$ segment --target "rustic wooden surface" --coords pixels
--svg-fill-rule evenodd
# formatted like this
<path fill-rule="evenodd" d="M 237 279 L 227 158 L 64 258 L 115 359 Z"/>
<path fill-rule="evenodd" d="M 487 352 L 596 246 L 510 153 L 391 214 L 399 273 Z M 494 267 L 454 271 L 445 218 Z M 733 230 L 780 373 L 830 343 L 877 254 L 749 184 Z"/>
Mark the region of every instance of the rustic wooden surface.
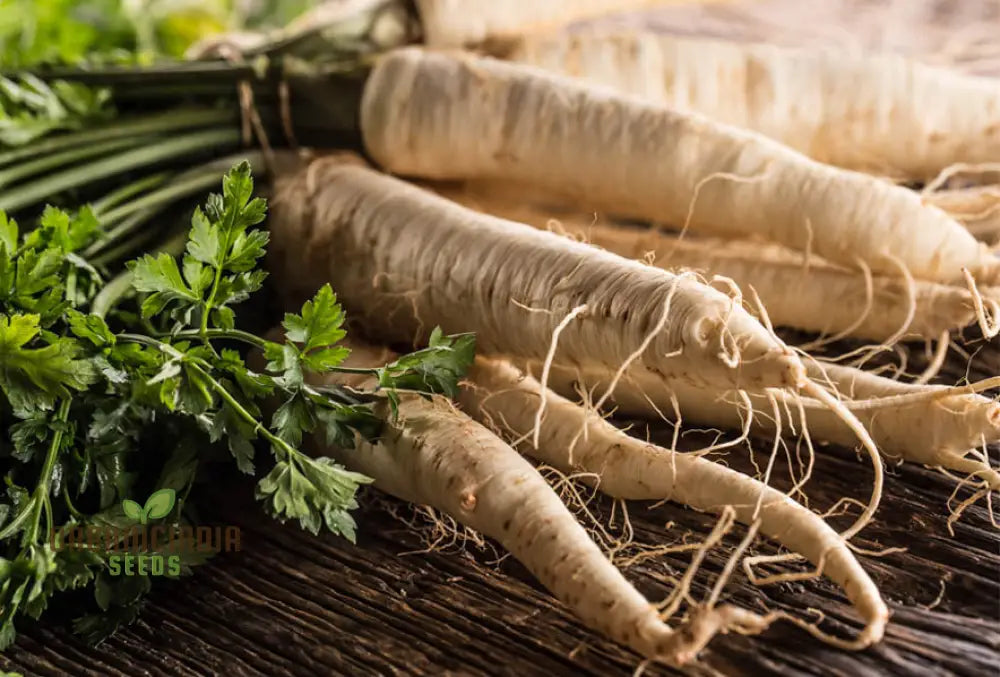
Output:
<path fill-rule="evenodd" d="M 25 627 L 15 648 L 3 658 L 2 667 L 29 675 L 165 675 L 474 674 L 542 675 L 547 674 L 628 675 L 639 661 L 581 626 L 510 560 L 492 565 L 493 553 L 474 550 L 405 555 L 422 547 L 420 540 L 381 505 L 360 514 L 361 536 L 357 547 L 331 536 L 314 537 L 267 520 L 249 500 L 250 484 L 229 486 L 212 522 L 240 524 L 244 530 L 243 551 L 221 555 L 181 583 L 165 583 L 151 598 L 140 621 L 95 649 L 85 646 L 53 621 Z M 954 482 L 933 471 L 908 465 L 891 471 L 878 521 L 856 541 L 864 547 L 906 546 L 908 552 L 862 558 L 894 612 L 885 642 L 873 649 L 857 654 L 827 648 L 793 626 L 777 625 L 761 637 L 719 636 L 692 671 L 697 674 L 870 675 L 990 675 L 1000 671 L 1000 541 L 981 506 L 970 509 L 951 538 L 946 531 L 944 505 Z M 816 581 L 756 589 L 737 577 L 728 590 L 736 602 L 751 607 L 761 603 L 802 614 L 811 606 L 826 610 L 830 631 L 850 634 L 857 626 L 841 595 L 827 582 Z M 872 472 L 852 451 L 822 449 L 809 495 L 817 509 L 844 495 L 865 497 Z M 713 519 L 671 504 L 653 508 L 637 503 L 629 506 L 637 541 L 664 543 L 688 531 L 706 534 Z M 687 556 L 666 556 L 630 568 L 628 574 L 651 599 L 661 598 L 667 589 L 657 575 L 684 568 Z M 714 581 L 727 552 L 714 552 L 698 580 L 698 596 Z M 729 463 L 749 471 L 748 460 L 730 455 Z M 668 674 L 665 668 L 649 669 L 646 674 Z M 606 518 L 609 503 L 597 501 Z"/>
<path fill-rule="evenodd" d="M 140 621 L 95 649 L 84 645 L 65 630 L 58 617 L 23 627 L 17 645 L 0 659 L 0 668 L 30 675 L 337 675 L 392 674 L 629 675 L 639 660 L 585 629 L 510 559 L 496 565 L 494 552 L 454 547 L 443 552 L 408 554 L 423 547 L 419 536 L 390 513 L 407 514 L 405 505 L 379 500 L 359 514 L 360 538 L 357 547 L 330 536 L 313 537 L 268 520 L 250 500 L 251 484 L 229 483 L 209 519 L 214 523 L 238 523 L 244 530 L 243 551 L 219 556 L 182 583 L 165 583 L 153 594 Z M 856 541 L 866 548 L 904 546 L 907 552 L 861 558 L 881 588 L 893 614 L 885 642 L 869 651 L 850 653 L 828 648 L 794 627 L 779 623 L 761 637 L 720 636 L 688 671 L 695 674 L 758 675 L 1000 675 L 1000 539 L 982 504 L 969 509 L 950 537 L 946 527 L 946 503 L 955 483 L 937 472 L 909 465 L 890 469 L 879 517 Z M 902 51 L 932 61 L 949 61 L 973 72 L 995 72 L 1000 49 L 1000 1 L 974 0 L 959 3 L 927 0 L 811 2 L 760 0 L 751 9 L 748 2 L 673 9 L 640 20 L 659 29 L 775 41 L 783 44 L 847 43 Z M 807 616 L 809 608 L 823 608 L 829 631 L 850 634 L 858 626 L 839 592 L 822 580 L 754 589 L 739 575 L 728 588 L 733 601 L 751 608 L 762 604 Z M 812 507 L 821 511 L 842 496 L 867 497 L 872 472 L 854 451 L 822 447 L 808 492 Z M 637 542 L 662 543 L 709 532 L 714 520 L 672 504 L 654 507 L 635 503 L 628 508 Z M 683 570 L 688 558 L 670 554 L 632 567 L 627 574 L 651 600 L 665 596 L 664 575 Z M 703 594 L 723 565 L 727 550 L 712 553 L 697 580 L 696 595 Z M 1000 372 L 1000 349 L 991 346 L 975 360 L 979 376 Z M 746 456 L 731 454 L 726 462 L 742 470 L 753 470 Z M 599 499 L 593 504 L 606 522 L 610 516 L 610 502 Z M 955 362 L 949 376 L 952 383 L 964 374 L 964 365 Z M 666 440 L 671 430 L 661 425 L 651 433 Z M 656 666 L 645 674 L 667 674 L 672 671 Z M 696 446 L 697 433 L 684 440 Z"/>

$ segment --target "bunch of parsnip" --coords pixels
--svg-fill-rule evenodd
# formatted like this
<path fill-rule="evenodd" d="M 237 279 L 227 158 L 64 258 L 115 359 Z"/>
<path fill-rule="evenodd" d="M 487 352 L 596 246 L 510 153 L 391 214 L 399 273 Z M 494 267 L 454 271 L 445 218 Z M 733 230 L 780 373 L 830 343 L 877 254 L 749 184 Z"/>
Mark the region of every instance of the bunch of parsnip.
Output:
<path fill-rule="evenodd" d="M 862 649 L 881 639 L 889 611 L 848 541 L 878 515 L 885 456 L 959 472 L 973 492 L 963 506 L 1000 488 L 1000 475 L 986 457 L 987 444 L 1000 440 L 1000 406 L 983 394 L 994 380 L 960 387 L 928 386 L 950 345 L 950 333 L 976 322 L 986 341 L 998 334 L 1000 259 L 963 224 L 987 219 L 997 193 L 935 191 L 959 163 L 983 163 L 1000 149 L 1000 84 L 883 57 L 853 57 L 643 35 L 558 32 L 573 20 L 656 2 L 517 2 L 429 0 L 357 0 L 331 3 L 275 34 L 230 36 L 194 50 L 204 61 L 159 72 L 137 88 L 150 96 L 183 82 L 236 88 L 245 136 L 261 143 L 272 174 L 270 269 L 290 305 L 330 283 L 355 326 L 381 349 L 355 341 L 350 365 L 376 369 L 395 359 L 388 347 L 424 346 L 436 326 L 452 334 L 475 332 L 478 355 L 454 401 L 406 395 L 374 407 L 386 430 L 379 439 L 313 447 L 398 497 L 434 508 L 501 543 L 584 622 L 650 659 L 683 664 L 719 632 L 757 633 L 779 618 L 793 621 L 823 640 L 847 649 Z M 581 472 L 601 491 L 618 499 L 674 500 L 721 516 L 670 598 L 658 609 L 631 586 L 522 453 L 569 474 Z M 782 612 L 758 613 L 719 602 L 726 579 L 758 532 L 790 550 L 777 561 L 805 558 L 842 588 L 865 625 L 856 637 L 843 640 Z M 810 462 L 788 494 L 769 486 L 780 436 L 790 430 L 804 438 L 862 447 L 875 470 L 871 495 L 852 525 L 840 533 L 792 497 L 810 481 Z M 743 435 L 697 453 L 661 448 L 626 435 L 601 415 L 615 407 L 628 413 L 740 429 Z M 916 379 L 893 379 L 862 369 L 880 348 L 915 338 L 939 340 L 930 369 Z M 688 589 L 707 548 L 715 546 L 736 520 L 749 528 L 711 594 L 694 602 Z M 775 453 L 758 478 L 744 475 L 706 457 L 705 452 L 738 448 L 750 433 L 773 435 Z M 60 73 L 136 100 L 134 71 Z M 835 361 L 821 359 L 819 349 L 845 337 L 877 340 Z M 276 149 L 306 139 L 313 146 L 364 151 L 305 157 Z M 363 371 L 327 375 L 326 386 L 370 386 Z M 819 334 L 809 345 L 790 345 L 775 325 Z M 925 193 L 888 181 L 886 175 L 927 183 Z"/>

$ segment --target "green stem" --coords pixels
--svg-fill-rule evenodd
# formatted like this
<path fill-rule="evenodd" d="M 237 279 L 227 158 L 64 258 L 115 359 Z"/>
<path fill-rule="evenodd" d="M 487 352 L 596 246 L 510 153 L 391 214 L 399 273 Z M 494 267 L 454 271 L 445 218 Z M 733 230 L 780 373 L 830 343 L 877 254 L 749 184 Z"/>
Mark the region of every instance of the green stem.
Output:
<path fill-rule="evenodd" d="M 121 273 L 106 284 L 95 297 L 91 305 L 91 313 L 95 314 L 103 318 L 124 294 L 131 288 L 132 280 L 132 272 L 127 270 Z"/>
<path fill-rule="evenodd" d="M 342 367 L 338 366 L 330 369 L 330 371 L 342 373 L 346 373 L 368 375 L 376 375 L 380 372 L 378 368 L 360 368 Z"/>
<path fill-rule="evenodd" d="M 66 276 L 67 277 L 64 296 L 69 303 L 75 307 L 75 303 L 77 280 L 76 268 L 70 268 Z"/>
<path fill-rule="evenodd" d="M 0 541 L 5 540 L 15 533 L 26 520 L 33 514 L 34 510 L 35 499 L 33 496 L 29 502 L 29 506 L 27 506 L 9 523 L 0 531 Z"/>
<path fill-rule="evenodd" d="M 43 179 L 0 194 L 0 209 L 12 212 L 44 200 L 57 193 L 142 167 L 200 152 L 215 151 L 237 146 L 240 141 L 240 130 L 224 128 L 196 132 L 163 141 L 94 162 L 85 167 L 79 167 L 48 176 Z"/>
<path fill-rule="evenodd" d="M 205 378 L 211 387 L 232 410 L 287 458 L 301 454 L 285 441 L 275 435 L 243 407 L 223 385 L 198 365 L 188 360 L 187 365 L 194 372 Z M 118 340 L 134 342 L 157 348 L 178 360 L 185 361 L 186 355 L 168 344 L 153 338 L 141 335 L 124 333 L 117 336 Z"/>
<path fill-rule="evenodd" d="M 243 407 L 224 386 L 197 365 L 190 365 L 193 371 L 198 373 L 208 380 L 212 388 L 245 422 L 249 424 L 273 446 L 275 450 L 283 453 L 285 460 L 300 455 L 300 452 L 279 437 L 274 434 Z"/>
<path fill-rule="evenodd" d="M 42 174 L 52 169 L 68 166 L 84 160 L 104 155 L 127 148 L 132 148 L 149 143 L 153 137 L 145 136 L 121 138 L 110 142 L 100 142 L 70 149 L 62 152 L 46 155 L 34 160 L 17 164 L 0 171 L 0 187 L 5 187 L 24 178 Z"/>
<path fill-rule="evenodd" d="M 234 329 L 228 330 L 207 328 L 204 332 L 192 330 L 182 331 L 171 335 L 172 338 L 193 338 L 191 339 L 203 338 L 241 341 L 257 347 L 263 348 L 267 346 L 270 342 L 260 337 L 245 331 Z"/>
<path fill-rule="evenodd" d="M 153 191 L 136 200 L 129 202 L 107 212 L 103 215 L 102 222 L 106 224 L 114 223 L 144 209 L 162 206 L 177 199 L 195 194 L 199 194 L 219 183 L 219 171 L 211 170 L 195 175 L 184 181 L 174 182 L 169 185 Z M 108 232 L 109 238 L 114 230 Z"/>
<path fill-rule="evenodd" d="M 204 301 L 201 317 L 199 333 L 202 338 L 203 344 L 210 345 L 208 341 L 208 324 L 210 312 L 220 283 L 223 269 L 230 245 L 229 240 L 229 229 L 224 229 L 219 250 L 220 261 L 215 268 L 215 273 L 211 289 L 207 299 Z"/>
<path fill-rule="evenodd" d="M 65 503 L 68 510 L 72 516 L 81 521 L 87 517 L 77 509 L 70 498 L 70 493 L 68 489 L 64 488 L 63 493 Z"/>
<path fill-rule="evenodd" d="M 233 120 L 233 112 L 226 110 L 204 109 L 175 110 L 130 120 L 117 120 L 103 127 L 50 137 L 23 147 L 0 153 L 0 167 L 28 158 L 35 158 L 48 153 L 60 151 L 79 146 L 126 137 L 175 131 L 191 128 L 221 124 Z"/>
<path fill-rule="evenodd" d="M 166 172 L 162 172 L 142 178 L 113 191 L 102 198 L 91 203 L 92 210 L 99 215 L 108 210 L 116 207 L 137 195 L 158 187 L 171 175 Z"/>
<path fill-rule="evenodd" d="M 50 525 L 52 521 L 51 506 L 49 499 L 49 493 L 52 476 L 63 436 L 63 428 L 61 424 L 53 435 L 33 497 L 33 506 L 30 526 L 26 529 L 22 543 L 22 547 L 28 547 L 36 542 L 42 510 L 44 509 Z M 68 419 L 71 402 L 71 398 L 66 398 L 61 401 L 59 409 L 56 415 L 56 421 L 64 424 Z"/>
<path fill-rule="evenodd" d="M 137 230 L 157 215 L 160 210 L 151 208 L 134 214 L 113 228 L 107 231 L 102 238 L 88 247 L 83 253 L 84 258 L 88 259 L 94 265 L 104 265 L 118 258 L 129 250 L 135 248 L 135 242 L 119 242 L 126 236 Z"/>

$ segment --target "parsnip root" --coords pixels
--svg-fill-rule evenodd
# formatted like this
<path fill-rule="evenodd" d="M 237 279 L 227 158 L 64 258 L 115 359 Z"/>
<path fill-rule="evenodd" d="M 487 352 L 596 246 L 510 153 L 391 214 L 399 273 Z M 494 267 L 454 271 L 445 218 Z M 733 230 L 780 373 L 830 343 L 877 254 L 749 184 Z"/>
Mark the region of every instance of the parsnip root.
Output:
<path fill-rule="evenodd" d="M 332 456 L 349 468 L 373 478 L 375 487 L 398 498 L 437 509 L 473 530 L 498 541 L 585 624 L 648 658 L 679 665 L 691 660 L 716 634 L 736 627 L 763 630 L 767 621 L 753 612 L 726 605 L 701 610 L 687 622 L 673 629 L 660 618 L 658 611 L 622 575 L 605 556 L 537 471 L 519 454 L 485 428 L 460 412 L 448 401 L 403 394 L 397 419 L 391 419 L 388 404 L 376 405 L 376 413 L 385 423 L 384 435 L 374 444 L 359 438 L 353 451 L 329 446 L 312 439 L 312 451 Z M 347 366 L 359 364 L 362 353 L 353 355 Z M 327 380 L 342 382 L 339 374 Z"/>
<path fill-rule="evenodd" d="M 437 325 L 448 333 L 475 331 L 479 348 L 486 353 L 511 353 L 541 360 L 550 352 L 554 331 L 574 309 L 587 306 L 564 325 L 558 337 L 557 360 L 579 365 L 601 365 L 613 369 L 630 362 L 693 382 L 751 386 L 800 387 L 804 369 L 795 355 L 728 296 L 705 285 L 525 226 L 483 215 L 375 171 L 340 162 L 320 160 L 303 173 L 279 179 L 271 210 L 271 267 L 283 290 L 292 296 L 305 295 L 329 280 L 354 319 L 383 340 L 410 342 Z"/>
<path fill-rule="evenodd" d="M 630 259 L 640 260 L 674 272 L 688 268 L 710 276 L 718 274 L 730 278 L 743 290 L 755 289 L 774 324 L 829 335 L 859 337 L 882 342 L 903 336 L 925 338 L 938 337 L 944 331 L 966 327 L 976 320 L 971 293 L 966 288 L 921 280 L 915 281 L 912 289 L 898 276 L 875 275 L 847 268 L 773 244 L 710 238 L 682 238 L 657 230 L 617 226 L 584 214 L 562 214 L 558 210 L 532 207 L 508 197 L 491 196 L 482 192 L 490 187 L 463 188 L 436 184 L 432 188 L 450 199 L 480 211 L 566 235 Z M 992 298 L 998 296 L 994 289 L 979 290 Z"/>
<path fill-rule="evenodd" d="M 684 37 L 640 31 L 598 29 L 525 37 L 508 54 L 509 59 L 611 87 L 678 110 L 697 112 L 724 123 L 755 130 L 825 163 L 892 176 L 927 181 L 951 164 L 995 161 L 1000 155 L 1000 85 L 995 78 L 969 76 L 889 54 L 865 54 L 839 49 L 812 50 Z"/>
<path fill-rule="evenodd" d="M 876 588 L 840 536 L 819 517 L 784 494 L 742 474 L 697 455 L 678 453 L 645 443 L 622 432 L 596 414 L 590 413 L 567 399 L 550 393 L 549 410 L 542 423 L 538 446 L 528 445 L 527 434 L 534 424 L 534 415 L 542 391 L 539 383 L 505 363 L 479 358 L 468 374 L 470 385 L 463 389 L 458 401 L 476 419 L 505 430 L 521 442 L 523 451 L 565 472 L 583 471 L 585 481 L 594 483 L 604 493 L 617 498 L 644 500 L 674 500 L 699 510 L 721 513 L 724 508 L 734 508 L 737 519 L 746 524 L 759 523 L 761 532 L 810 560 L 825 575 L 842 587 L 866 623 L 865 630 L 853 641 L 840 641 L 839 646 L 861 649 L 880 639 L 889 614 Z"/>
<path fill-rule="evenodd" d="M 823 165 L 758 134 L 718 123 L 696 114 L 679 112 L 525 66 L 465 55 L 440 54 L 407 47 L 382 56 L 366 83 L 361 109 L 361 129 L 366 149 L 385 170 L 421 178 L 446 180 L 495 179 L 532 187 L 577 201 L 583 208 L 681 226 L 693 233 L 766 239 L 801 251 L 810 246 L 817 255 L 850 267 L 861 259 L 875 272 L 897 275 L 901 264 L 916 278 L 947 282 L 962 281 L 962 267 L 968 268 L 980 284 L 989 285 L 1000 276 L 1000 264 L 985 245 L 976 241 L 960 224 L 936 207 L 924 205 L 917 193 L 876 178 Z"/>
<path fill-rule="evenodd" d="M 1000 473 L 967 455 L 985 442 L 1000 442 L 1000 404 L 982 396 L 953 394 L 936 401 L 927 399 L 892 407 L 854 411 L 886 457 L 975 475 L 1000 491 Z M 798 406 L 801 401 L 805 415 L 805 424 L 812 438 L 848 447 L 857 446 L 857 437 L 840 419 L 819 403 L 776 390 L 749 392 L 742 397 L 737 392 L 693 387 L 680 381 L 666 381 L 651 373 L 633 369 L 615 392 L 611 404 L 621 414 L 657 419 L 672 412 L 671 400 L 675 397 L 681 414 L 688 422 L 741 430 L 747 417 L 744 402 L 747 395 L 754 408 L 768 413 L 767 393 L 787 407 L 793 426 L 798 418 Z M 844 397 L 858 399 L 878 398 L 936 391 L 937 386 L 913 386 L 851 368 L 807 362 L 810 374 L 818 385 L 829 383 Z M 610 374 L 580 371 L 556 365 L 551 371 L 549 387 L 566 396 L 574 397 L 579 389 L 604 391 L 610 380 Z M 752 430 L 770 436 L 776 429 L 776 421 L 768 415 L 753 415 Z M 537 374 L 537 368 L 533 366 L 528 369 Z M 844 404 L 851 407 L 850 398 Z"/>
<path fill-rule="evenodd" d="M 621 12 L 658 4 L 668 4 L 669 0 L 507 0 L 415 0 L 424 33 L 424 43 L 432 47 L 473 47 L 488 44 L 495 49 L 526 34 L 554 28 L 579 20 L 615 12 Z"/>

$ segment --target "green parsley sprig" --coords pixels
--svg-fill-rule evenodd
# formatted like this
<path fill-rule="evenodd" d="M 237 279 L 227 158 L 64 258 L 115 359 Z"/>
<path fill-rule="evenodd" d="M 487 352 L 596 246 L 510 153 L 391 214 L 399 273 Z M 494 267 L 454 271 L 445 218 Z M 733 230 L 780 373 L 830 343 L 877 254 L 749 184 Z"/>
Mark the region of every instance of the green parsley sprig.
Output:
<path fill-rule="evenodd" d="M 92 250 L 105 234 L 93 212 L 86 207 L 72 214 L 48 207 L 35 230 L 22 233 L 16 223 L 0 214 L 0 459 L 7 499 L 0 503 L 0 649 L 14 642 L 14 619 L 21 614 L 39 616 L 58 592 L 92 587 L 94 612 L 81 615 L 74 627 L 92 641 L 136 617 L 152 582 L 151 576 L 115 577 L 109 572 L 107 551 L 52 548 L 51 534 L 66 526 L 130 526 L 122 504 L 168 488 L 181 497 L 166 521 L 180 524 L 189 518 L 198 495 L 197 481 L 212 462 L 228 458 L 243 473 L 260 475 L 255 494 L 278 520 L 294 520 L 314 534 L 324 528 L 354 541 L 356 526 L 351 514 L 358 488 L 371 480 L 331 461 L 304 454 L 300 447 L 305 434 L 322 433 L 328 441 L 351 449 L 358 435 L 373 440 L 381 433 L 381 421 L 372 411 L 373 402 L 386 398 L 394 409 L 400 390 L 452 394 L 474 355 L 472 335 L 445 336 L 436 330 L 428 347 L 372 372 L 378 387 L 367 393 L 344 387 L 309 385 L 307 375 L 345 370 L 345 315 L 332 289 L 326 284 L 298 312 L 284 315 L 285 342 L 274 342 L 237 328 L 235 308 L 260 289 L 267 274 L 260 267 L 269 236 L 257 227 L 267 215 L 265 201 L 255 197 L 249 164 L 241 163 L 224 175 L 221 194 L 213 195 L 193 215 L 183 255 L 147 254 L 128 264 L 132 295 L 112 304 L 94 302 L 109 286 L 108 271 L 87 261 L 81 252 Z M 267 367 L 255 372 L 244 359 L 247 350 L 262 351 Z M 265 401 L 278 404 L 268 419 Z M 186 558 L 185 568 L 199 563 L 198 558 Z"/>

